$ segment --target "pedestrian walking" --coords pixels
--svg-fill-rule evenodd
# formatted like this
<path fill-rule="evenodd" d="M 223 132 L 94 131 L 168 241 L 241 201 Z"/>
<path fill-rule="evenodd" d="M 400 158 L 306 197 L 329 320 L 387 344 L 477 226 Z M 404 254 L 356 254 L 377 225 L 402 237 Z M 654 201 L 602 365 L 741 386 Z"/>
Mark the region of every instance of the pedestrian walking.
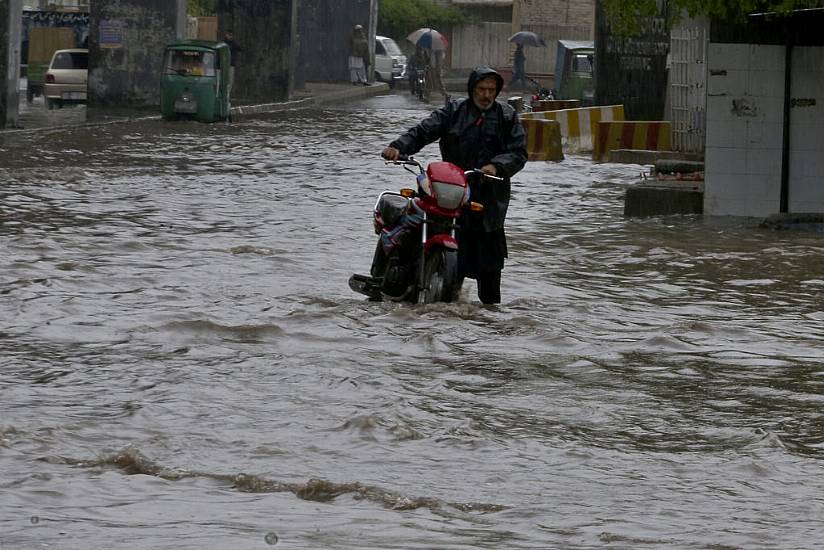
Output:
<path fill-rule="evenodd" d="M 525 69 L 525 61 L 526 59 L 524 51 L 524 46 L 521 44 L 517 44 L 516 49 L 514 54 L 513 73 L 510 85 L 512 88 L 516 88 L 516 82 L 520 84 L 520 88 L 523 89 L 527 84 Z"/>

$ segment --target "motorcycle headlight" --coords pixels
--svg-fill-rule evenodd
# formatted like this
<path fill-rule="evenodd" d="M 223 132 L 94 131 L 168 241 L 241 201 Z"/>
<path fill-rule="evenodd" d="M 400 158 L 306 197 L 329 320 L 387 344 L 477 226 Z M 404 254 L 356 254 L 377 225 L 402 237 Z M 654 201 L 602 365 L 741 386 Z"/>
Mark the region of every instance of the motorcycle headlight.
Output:
<path fill-rule="evenodd" d="M 433 181 L 431 184 L 438 206 L 445 209 L 457 209 L 464 203 L 468 196 L 468 187 L 443 182 Z"/>

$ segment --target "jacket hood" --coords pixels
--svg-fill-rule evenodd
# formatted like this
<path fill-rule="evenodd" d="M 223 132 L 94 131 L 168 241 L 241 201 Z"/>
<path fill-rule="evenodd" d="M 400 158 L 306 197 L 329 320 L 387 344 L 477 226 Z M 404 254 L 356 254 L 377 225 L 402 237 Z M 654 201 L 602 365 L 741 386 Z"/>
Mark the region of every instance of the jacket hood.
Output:
<path fill-rule="evenodd" d="M 504 84 L 504 79 L 499 73 L 490 67 L 482 66 L 475 68 L 470 74 L 468 82 L 468 96 L 471 101 L 473 95 L 473 91 L 478 82 L 483 79 L 489 77 L 494 77 L 496 81 L 496 98 L 500 93 Z"/>

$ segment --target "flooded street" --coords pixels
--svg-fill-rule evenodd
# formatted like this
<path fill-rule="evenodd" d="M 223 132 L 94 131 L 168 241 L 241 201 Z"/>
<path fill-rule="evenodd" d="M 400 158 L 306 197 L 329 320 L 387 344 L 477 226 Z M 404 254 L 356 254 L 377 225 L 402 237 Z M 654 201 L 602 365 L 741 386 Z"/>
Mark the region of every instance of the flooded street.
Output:
<path fill-rule="evenodd" d="M 623 192 L 644 167 L 604 164 L 573 156 L 561 163 L 531 162 L 515 179 L 508 226 L 510 257 L 503 275 L 501 306 L 482 307 L 469 280 L 460 303 L 425 306 L 369 302 L 346 285 L 351 272 L 367 272 L 374 246 L 371 211 L 379 191 L 412 185 L 411 175 L 379 160 L 382 147 L 429 111 L 406 94 L 382 96 L 325 110 L 287 112 L 231 124 L 148 122 L 0 134 L 0 344 L 0 549 L 411 548 L 473 549 L 556 548 L 815 548 L 824 535 L 824 311 L 824 241 L 821 234 L 759 230 L 757 220 L 684 217 L 624 219 Z M 439 152 L 433 144 L 417 157 L 431 162 Z"/>

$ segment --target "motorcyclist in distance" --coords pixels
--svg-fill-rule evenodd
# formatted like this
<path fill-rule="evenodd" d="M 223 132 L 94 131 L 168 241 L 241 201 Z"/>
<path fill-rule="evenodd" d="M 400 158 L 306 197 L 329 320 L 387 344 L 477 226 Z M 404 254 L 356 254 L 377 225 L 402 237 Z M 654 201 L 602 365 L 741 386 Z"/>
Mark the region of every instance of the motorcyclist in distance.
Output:
<path fill-rule="evenodd" d="M 392 142 L 383 150 L 382 155 L 386 160 L 398 160 L 401 155 L 413 155 L 429 144 L 439 140 L 442 159 L 457 165 L 464 170 L 480 169 L 487 174 L 504 178 L 504 181 L 489 181 L 482 178 L 470 178 L 471 199 L 484 205 L 484 210 L 481 214 L 469 213 L 462 216 L 458 233 L 460 276 L 477 279 L 479 300 L 485 304 L 501 303 L 500 285 L 504 259 L 508 256 L 504 224 L 510 198 L 511 183 L 509 179 L 522 169 L 527 160 L 526 134 L 513 107 L 495 100 L 503 87 L 503 78 L 490 67 L 478 67 L 468 76 L 468 99 L 452 100 Z"/>

